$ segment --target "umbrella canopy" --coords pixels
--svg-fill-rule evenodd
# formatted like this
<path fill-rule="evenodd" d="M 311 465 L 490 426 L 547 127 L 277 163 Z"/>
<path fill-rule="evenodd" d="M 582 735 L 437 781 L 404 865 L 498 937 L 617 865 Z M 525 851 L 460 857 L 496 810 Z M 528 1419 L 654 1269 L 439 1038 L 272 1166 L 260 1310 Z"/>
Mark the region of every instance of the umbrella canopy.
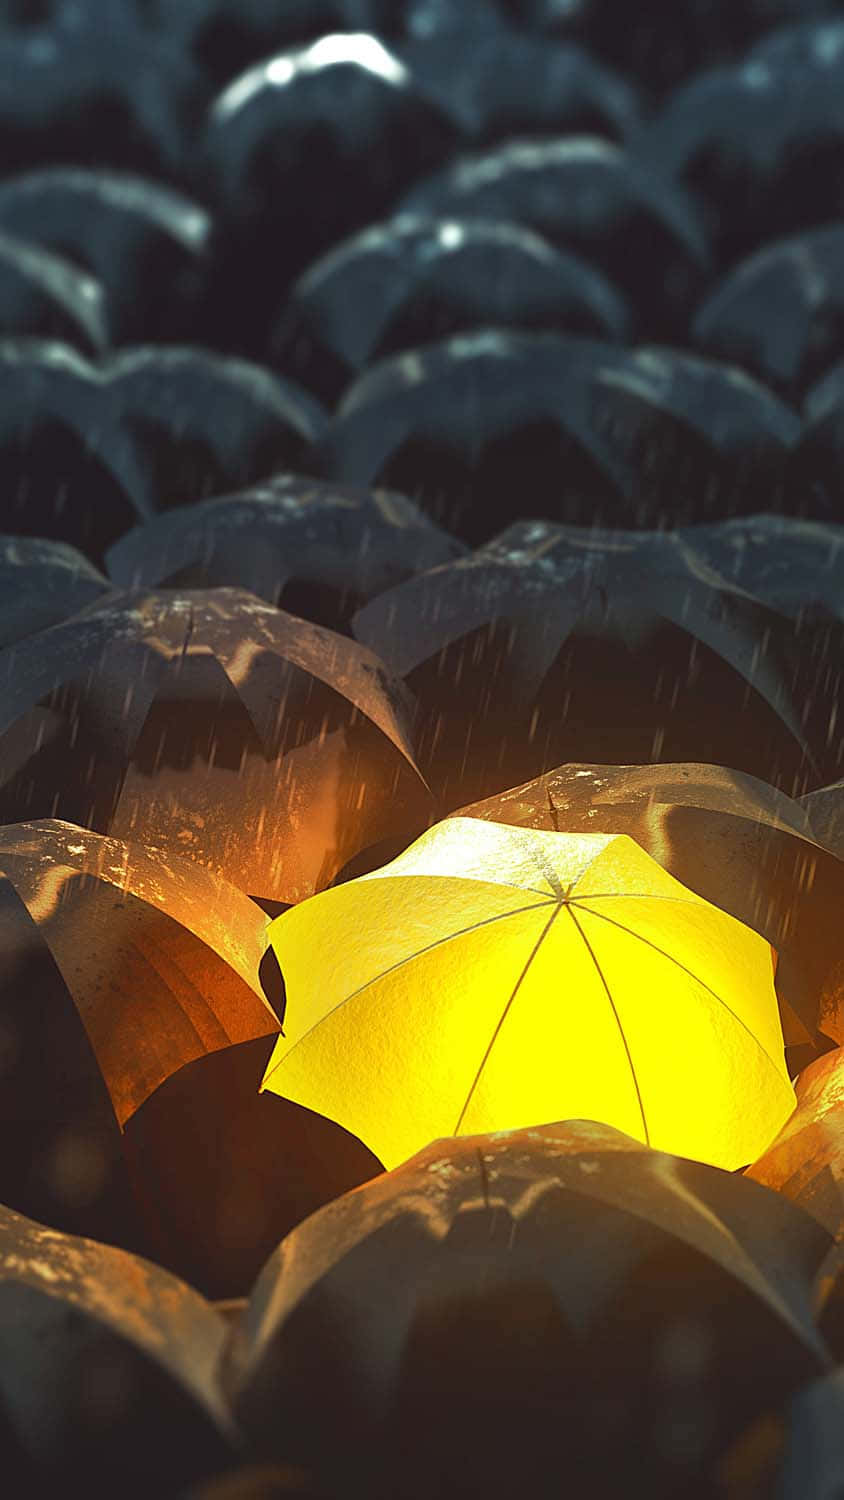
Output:
<path fill-rule="evenodd" d="M 529 226 L 562 249 L 576 252 L 605 272 L 637 308 L 652 337 L 683 329 L 690 300 L 697 292 L 709 259 L 706 242 L 686 193 L 649 169 L 645 159 L 599 137 L 565 137 L 544 141 L 518 140 L 461 158 L 415 188 L 402 200 L 400 211 L 426 215 L 508 220 Z"/>
<path fill-rule="evenodd" d="M 109 575 L 120 588 L 237 586 L 293 613 L 337 629 L 345 629 L 352 613 L 375 595 L 420 571 L 459 557 L 465 549 L 401 494 L 325 484 L 303 476 L 282 473 L 247 491 L 173 509 L 126 534 L 107 553 Z"/>
<path fill-rule="evenodd" d="M 171 847 L 255 896 L 283 902 L 297 900 L 328 883 L 349 858 L 380 839 L 414 833 L 427 822 L 430 797 L 415 767 L 409 736 L 410 702 L 404 689 L 366 648 L 323 628 L 277 610 L 242 590 L 219 589 L 118 595 L 0 654 L 3 707 L 0 716 L 0 815 L 10 819 L 56 813 L 105 833 Z"/>
<path fill-rule="evenodd" d="M 286 1029 L 271 1058 L 262 1086 L 335 1119 L 360 1137 L 391 1168 L 437 1135 L 511 1128 L 563 1116 L 601 1119 L 658 1148 L 670 1149 L 732 1169 L 752 1159 L 790 1113 L 795 1101 L 785 1066 L 769 943 L 674 880 L 627 836 L 566 835 L 456 818 L 436 825 L 392 863 L 285 912 L 268 929 L 287 987 Z"/>
<path fill-rule="evenodd" d="M 783 1194 L 812 1214 L 840 1241 L 844 1242 L 844 1075 L 844 1048 L 840 1047 L 810 1065 L 795 1081 L 796 1108 L 765 1152 L 747 1170 L 747 1175 L 762 1184 Z"/>
<path fill-rule="evenodd" d="M 420 705 L 419 754 L 452 808 L 556 765 L 566 756 L 611 762 L 710 758 L 791 787 L 812 772 L 812 754 L 826 750 L 825 742 L 807 744 L 803 717 L 813 686 L 820 698 L 825 687 L 796 656 L 790 624 L 706 565 L 677 533 L 599 532 L 524 521 L 466 558 L 423 574 L 373 599 L 353 620 L 354 633 L 408 681 Z"/>
<path fill-rule="evenodd" d="M 695 344 L 708 355 L 735 362 L 796 403 L 831 364 L 840 350 L 844 326 L 844 225 L 839 223 L 781 240 L 765 246 L 727 272 L 699 308 L 692 327 Z"/>
<path fill-rule="evenodd" d="M 585 525 L 672 526 L 747 510 L 782 509 L 790 500 L 786 482 L 788 460 L 802 432 L 799 417 L 763 387 L 734 368 L 649 346 L 629 352 L 596 340 L 485 329 L 383 360 L 351 384 L 320 444 L 319 465 L 331 477 L 357 484 L 385 484 L 410 493 L 469 542 L 485 542 L 497 529 L 524 516 L 527 495 L 532 514 Z"/>
<path fill-rule="evenodd" d="M 118 1492 L 137 1500 L 206 1475 L 231 1460 L 238 1440 L 217 1382 L 217 1366 L 225 1344 L 226 1325 L 197 1292 L 147 1261 L 93 1241 L 60 1234 L 4 1207 L 0 1209 L 0 1398 L 37 1474 L 39 1495 L 57 1486 L 98 1496 Z"/>
<path fill-rule="evenodd" d="M 806 813 L 813 835 L 819 843 L 834 853 L 840 859 L 844 859 L 844 780 L 808 792 L 799 800 Z"/>
<path fill-rule="evenodd" d="M 495 26 L 487 29 L 427 37 L 405 46 L 400 52 L 421 87 L 452 119 L 470 143 L 479 145 L 514 138 L 590 134 L 623 141 L 638 125 L 639 107 L 634 89 L 621 77 L 577 45 Z"/>
<path fill-rule="evenodd" d="M 793 484 L 795 505 L 799 505 L 803 514 L 813 514 L 824 520 L 837 522 L 842 513 L 841 465 L 844 460 L 844 360 L 831 367 L 819 382 L 809 391 L 803 406 L 804 420 L 802 436 L 793 456 Z"/>
<path fill-rule="evenodd" d="M 656 171 L 693 194 L 721 264 L 727 267 L 768 240 L 839 219 L 844 203 L 838 184 L 844 124 L 844 27 L 840 20 L 787 30 L 758 44 L 745 58 L 697 75 L 670 97 L 655 121 L 643 131 L 638 147 Z"/>
<path fill-rule="evenodd" d="M 66 339 L 84 352 L 100 353 L 108 342 L 108 330 L 103 289 L 93 277 L 80 271 L 64 258 L 28 241 L 0 233 L 0 334 L 7 336 Z"/>
<path fill-rule="evenodd" d="M 815 612 L 844 620 L 844 525 L 764 513 L 685 527 L 683 541 L 719 574 L 778 612 L 805 624 Z"/>
<path fill-rule="evenodd" d="M 820 1027 L 827 1037 L 830 1003 L 840 984 L 840 914 L 844 900 L 844 868 L 813 840 L 807 814 L 798 803 L 757 778 L 717 765 L 687 763 L 652 766 L 562 765 L 533 781 L 459 810 L 458 815 L 541 830 L 629 835 L 677 880 L 758 932 L 778 951 L 776 982 L 791 1073 L 795 1070 L 791 1059 L 812 1056 Z"/>
<path fill-rule="evenodd" d="M 198 203 L 154 181 L 128 173 L 96 168 L 43 166 L 0 183 L 0 225 L 5 233 L 31 240 L 64 257 L 95 278 L 103 292 L 109 339 L 113 345 L 152 339 L 181 342 L 193 332 L 206 269 L 205 261 L 211 226 L 209 214 Z"/>
<path fill-rule="evenodd" d="M 749 1181 L 642 1147 L 619 1132 L 588 1122 L 567 1123 L 434 1143 L 399 1169 L 325 1207 L 291 1234 L 266 1265 L 233 1346 L 238 1417 L 260 1448 L 308 1463 L 348 1493 L 420 1497 L 425 1494 L 539 1495 L 628 1493 L 666 1497 L 689 1485 L 694 1495 L 732 1435 L 823 1368 L 825 1357 L 810 1318 L 811 1277 L 829 1242 L 823 1230 L 792 1205 Z M 683 1412 L 681 1435 L 666 1444 L 666 1427 Z"/>
<path fill-rule="evenodd" d="M 109 581 L 75 548 L 61 542 L 10 535 L 0 535 L 0 647 L 5 647 L 71 616 L 109 591 Z"/>
<path fill-rule="evenodd" d="M 625 340 L 631 317 L 623 298 L 600 272 L 576 255 L 556 249 L 540 235 L 518 224 L 478 220 L 430 219 L 404 215 L 361 232 L 315 263 L 294 286 L 273 334 L 273 361 L 322 397 L 333 403 L 353 376 L 375 360 L 484 326 L 539 331 L 554 331 Z"/>

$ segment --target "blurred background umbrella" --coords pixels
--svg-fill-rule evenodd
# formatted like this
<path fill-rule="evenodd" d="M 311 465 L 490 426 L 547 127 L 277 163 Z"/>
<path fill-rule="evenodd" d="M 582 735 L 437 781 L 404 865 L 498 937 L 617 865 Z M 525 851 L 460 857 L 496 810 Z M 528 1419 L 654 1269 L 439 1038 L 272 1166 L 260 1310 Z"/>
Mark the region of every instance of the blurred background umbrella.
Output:
<path fill-rule="evenodd" d="M 63 258 L 27 241 L 0 234 L 0 332 L 5 336 L 21 336 L 65 339 L 86 353 L 101 353 L 108 342 L 109 334 L 103 289 L 91 275 L 83 273 Z"/>
<path fill-rule="evenodd" d="M 0 535 L 0 648 L 9 645 L 69 617 L 110 591 L 109 581 L 77 549 L 65 543 L 11 535 Z"/>

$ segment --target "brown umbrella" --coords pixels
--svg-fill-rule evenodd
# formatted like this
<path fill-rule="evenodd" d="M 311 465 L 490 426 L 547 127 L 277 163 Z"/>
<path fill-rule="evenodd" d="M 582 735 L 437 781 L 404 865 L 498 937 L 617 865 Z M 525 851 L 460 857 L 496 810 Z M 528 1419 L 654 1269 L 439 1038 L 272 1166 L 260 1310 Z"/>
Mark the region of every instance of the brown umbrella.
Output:
<path fill-rule="evenodd" d="M 9 820 L 55 814 L 111 835 L 169 846 L 255 896 L 275 902 L 295 902 L 328 884 L 348 860 L 382 839 L 414 834 L 427 820 L 430 798 L 414 763 L 407 725 L 410 715 L 408 695 L 368 649 L 317 625 L 286 614 L 240 589 L 118 594 L 0 655 L 0 814 Z"/>
<path fill-rule="evenodd" d="M 786 1201 L 739 1176 L 651 1150 L 607 1127 L 578 1120 L 539 1128 L 435 1142 L 404 1165 L 327 1206 L 288 1236 L 262 1272 L 228 1358 L 238 1417 L 260 1449 L 313 1467 L 354 1495 L 426 1496 L 603 1494 L 694 1495 L 713 1462 L 740 1427 L 828 1364 L 810 1314 L 811 1278 L 830 1241 L 819 1225 Z"/>
<path fill-rule="evenodd" d="M 844 866 L 814 841 L 801 805 L 753 776 L 721 766 L 689 763 L 645 766 L 565 764 L 521 786 L 461 809 L 457 815 L 562 832 L 627 833 L 680 882 L 765 936 L 779 953 L 776 980 L 790 1062 L 798 1066 L 837 1035 L 830 1027 L 830 1015 L 842 972 L 840 925 L 844 896 Z"/>
<path fill-rule="evenodd" d="M 279 1032 L 279 1019 L 265 996 L 262 979 L 279 1008 L 281 987 L 265 961 L 264 917 L 252 902 L 220 877 L 166 851 L 102 837 L 58 820 L 0 828 L 0 1052 L 2 1144 L 0 1148 L 0 1199 L 60 1226 L 111 1238 L 125 1234 L 126 1209 L 119 1130 L 160 1083 L 190 1060 L 229 1044 Z"/>

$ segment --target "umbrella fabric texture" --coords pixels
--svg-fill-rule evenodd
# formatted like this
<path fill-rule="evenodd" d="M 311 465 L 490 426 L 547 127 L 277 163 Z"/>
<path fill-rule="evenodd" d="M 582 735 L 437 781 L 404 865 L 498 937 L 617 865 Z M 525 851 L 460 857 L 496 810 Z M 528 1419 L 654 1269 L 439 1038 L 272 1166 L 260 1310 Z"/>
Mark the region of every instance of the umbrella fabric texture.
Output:
<path fill-rule="evenodd" d="M 572 835 L 525 830 L 471 819 L 450 819 L 433 827 L 392 863 L 281 914 L 268 930 L 287 988 L 286 1020 L 262 1086 L 335 1119 L 360 1137 L 389 1169 L 436 1136 L 515 1127 L 563 1116 L 601 1119 L 650 1144 L 733 1169 L 753 1159 L 794 1107 L 774 989 L 771 945 L 679 884 L 626 836 Z"/>
<path fill-rule="evenodd" d="M 421 1498 L 426 1494 L 538 1495 L 627 1493 L 660 1496 L 713 1494 L 711 1468 L 737 1430 L 829 1366 L 811 1319 L 812 1276 L 830 1241 L 824 1230 L 793 1205 L 745 1179 L 645 1148 L 619 1132 L 590 1122 L 570 1121 L 540 1128 L 435 1142 L 403 1166 L 315 1213 L 279 1246 L 257 1283 L 241 1328 L 232 1334 L 229 1381 L 239 1419 L 260 1450 L 314 1466 L 346 1494 Z M 673 1444 L 665 1429 L 684 1418 Z"/>

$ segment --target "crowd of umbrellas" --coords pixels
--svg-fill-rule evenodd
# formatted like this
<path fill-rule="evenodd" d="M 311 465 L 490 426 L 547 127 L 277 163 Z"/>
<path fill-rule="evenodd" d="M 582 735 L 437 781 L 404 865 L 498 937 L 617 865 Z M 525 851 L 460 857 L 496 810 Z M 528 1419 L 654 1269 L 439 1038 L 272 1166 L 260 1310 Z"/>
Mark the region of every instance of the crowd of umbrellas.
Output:
<path fill-rule="evenodd" d="M 844 13 L 837 0 L 585 1 L 537 0 L 0 0 L 0 1485 L 11 1500 L 67 1489 L 105 1500 L 502 1500 L 629 1495 L 644 1500 L 836 1500 L 844 1486 Z"/>

